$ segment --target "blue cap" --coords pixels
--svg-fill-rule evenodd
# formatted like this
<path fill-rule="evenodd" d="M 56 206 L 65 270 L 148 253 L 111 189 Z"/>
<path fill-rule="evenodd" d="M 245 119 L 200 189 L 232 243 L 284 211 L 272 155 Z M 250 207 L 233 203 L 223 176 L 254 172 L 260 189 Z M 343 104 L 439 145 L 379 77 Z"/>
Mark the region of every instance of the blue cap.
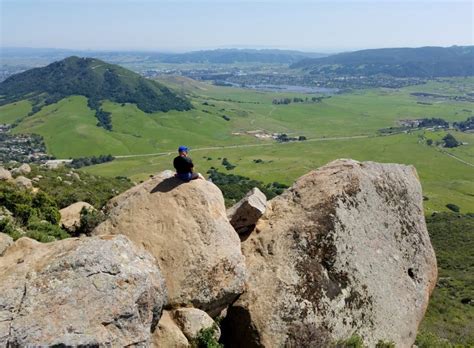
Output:
<path fill-rule="evenodd" d="M 181 152 L 187 152 L 189 151 L 188 147 L 184 146 L 179 146 L 178 151 Z"/>

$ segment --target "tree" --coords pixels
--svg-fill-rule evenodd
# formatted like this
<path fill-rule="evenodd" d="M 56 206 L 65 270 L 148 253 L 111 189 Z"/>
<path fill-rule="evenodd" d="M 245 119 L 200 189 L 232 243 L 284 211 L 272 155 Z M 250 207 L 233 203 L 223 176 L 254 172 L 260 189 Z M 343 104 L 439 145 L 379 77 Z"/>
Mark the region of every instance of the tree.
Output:
<path fill-rule="evenodd" d="M 459 146 L 460 144 L 455 138 L 454 136 L 449 133 L 443 138 L 444 143 L 444 147 L 449 148 L 453 148 Z"/>

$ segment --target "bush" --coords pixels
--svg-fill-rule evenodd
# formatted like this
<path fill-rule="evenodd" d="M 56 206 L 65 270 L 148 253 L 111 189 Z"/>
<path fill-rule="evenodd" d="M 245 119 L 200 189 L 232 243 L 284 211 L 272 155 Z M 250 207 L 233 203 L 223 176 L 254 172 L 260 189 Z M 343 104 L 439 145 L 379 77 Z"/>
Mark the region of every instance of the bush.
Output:
<path fill-rule="evenodd" d="M 33 219 L 28 225 L 28 230 L 26 235 L 31 238 L 41 242 L 49 242 L 53 241 L 67 238 L 72 237 L 68 233 L 56 225 L 51 224 L 47 222 L 41 221 L 37 219 Z"/>
<path fill-rule="evenodd" d="M 80 213 L 80 223 L 79 228 L 75 231 L 75 235 L 84 234 L 89 235 L 95 227 L 105 220 L 105 215 L 101 212 L 96 210 L 88 209 L 85 207 L 83 207 Z"/>
<path fill-rule="evenodd" d="M 388 342 L 381 340 L 379 340 L 376 345 L 375 347 L 378 348 L 395 348 L 395 344 L 392 342 Z"/>
<path fill-rule="evenodd" d="M 341 340 L 336 343 L 335 347 L 338 348 L 364 348 L 364 343 L 361 337 L 357 335 L 354 334 L 349 338 L 345 340 Z"/>
<path fill-rule="evenodd" d="M 224 346 L 217 341 L 215 337 L 215 333 L 217 329 L 217 325 L 215 323 L 214 326 L 205 329 L 201 329 L 197 337 L 193 343 L 192 346 L 199 348 L 223 348 Z"/>
<path fill-rule="evenodd" d="M 454 204 L 450 203 L 446 205 L 447 208 L 452 211 L 457 213 L 460 212 L 460 207 Z"/>

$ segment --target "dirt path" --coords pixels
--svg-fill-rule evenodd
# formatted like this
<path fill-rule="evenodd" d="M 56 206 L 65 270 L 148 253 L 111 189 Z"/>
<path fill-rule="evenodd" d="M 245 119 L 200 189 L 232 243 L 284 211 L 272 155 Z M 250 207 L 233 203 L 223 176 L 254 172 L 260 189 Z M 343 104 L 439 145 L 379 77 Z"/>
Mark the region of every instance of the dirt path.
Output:
<path fill-rule="evenodd" d="M 295 142 L 280 143 L 270 142 L 271 143 L 251 144 L 234 145 L 218 146 L 207 147 L 193 148 L 192 150 L 193 152 L 200 151 L 204 151 L 241 148 L 257 147 L 270 146 L 290 144 Z M 358 135 L 360 136 L 340 137 L 331 137 L 321 138 L 307 139 L 301 143 L 314 142 L 325 141 L 344 140 L 357 139 L 373 137 L 368 135 Z M 141 154 L 114 156 L 116 159 L 125 158 L 145 157 L 150 156 L 162 156 L 174 154 L 174 152 L 156 152 L 158 153 Z"/>

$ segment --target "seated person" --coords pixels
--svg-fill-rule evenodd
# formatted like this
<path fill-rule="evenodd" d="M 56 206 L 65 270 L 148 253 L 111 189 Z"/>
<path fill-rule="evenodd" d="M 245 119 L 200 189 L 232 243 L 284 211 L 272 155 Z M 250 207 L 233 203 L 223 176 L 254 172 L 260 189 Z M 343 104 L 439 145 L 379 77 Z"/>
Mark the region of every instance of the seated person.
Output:
<path fill-rule="evenodd" d="M 176 171 L 176 176 L 183 181 L 188 182 L 195 179 L 205 179 L 200 173 L 194 173 L 193 170 L 194 165 L 190 157 L 188 157 L 188 153 L 189 149 L 185 146 L 179 146 L 178 151 L 179 155 L 174 159 L 173 164 Z"/>

